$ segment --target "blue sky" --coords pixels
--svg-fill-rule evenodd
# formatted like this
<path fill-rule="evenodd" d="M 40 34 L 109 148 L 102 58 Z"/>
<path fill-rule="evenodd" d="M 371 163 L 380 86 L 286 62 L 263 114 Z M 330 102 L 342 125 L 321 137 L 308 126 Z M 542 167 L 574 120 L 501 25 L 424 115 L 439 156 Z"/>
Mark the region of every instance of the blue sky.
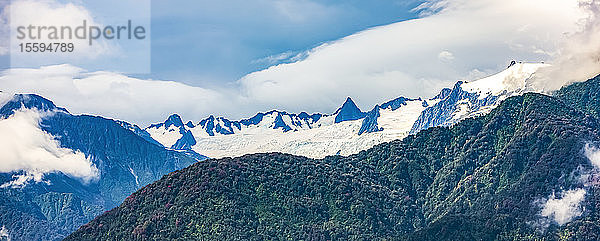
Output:
<path fill-rule="evenodd" d="M 271 66 L 274 62 L 259 60 L 272 56 L 287 53 L 294 55 L 322 44 L 375 26 L 383 25 L 417 17 L 415 12 L 409 11 L 420 4 L 416 1 L 380 0 L 371 1 L 351 0 L 336 0 L 314 1 L 307 0 L 285 1 L 243 0 L 221 1 L 193 0 L 195 1 L 152 1 L 152 74 L 139 76 L 165 80 L 175 80 L 194 85 L 212 85 L 235 81 L 247 74 Z"/>
<path fill-rule="evenodd" d="M 151 72 L 147 74 L 131 74 L 135 77 L 177 81 L 196 86 L 221 86 L 235 81 L 247 74 L 283 62 L 290 62 L 290 58 L 320 45 L 369 28 L 415 18 L 418 14 L 411 10 L 420 4 L 420 0 L 379 0 L 371 1 L 349 0 L 345 1 L 333 0 L 232 0 L 228 1 L 196 0 L 162 1 L 152 0 L 151 5 Z M 140 15 L 130 8 L 121 10 L 112 9 L 111 5 L 93 1 L 89 2 L 78 0 L 55 0 L 58 4 L 74 3 L 83 6 L 103 22 L 102 13 L 109 11 L 125 15 Z M 7 69 L 10 64 L 10 55 L 0 55 L 0 68 Z M 0 0 L 0 6 L 5 6 L 11 0 Z M 289 58 L 274 60 L 278 56 L 286 56 Z M 112 69 L 95 69 L 107 71 L 117 71 Z M 97 64 L 103 66 L 108 64 Z"/>

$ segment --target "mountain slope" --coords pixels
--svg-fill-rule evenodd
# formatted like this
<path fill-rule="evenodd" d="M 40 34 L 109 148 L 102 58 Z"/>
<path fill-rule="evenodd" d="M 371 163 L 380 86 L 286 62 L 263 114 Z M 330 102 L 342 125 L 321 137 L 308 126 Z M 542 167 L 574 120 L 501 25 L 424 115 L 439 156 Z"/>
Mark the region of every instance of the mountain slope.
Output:
<path fill-rule="evenodd" d="M 426 128 L 438 126 L 450 126 L 463 119 L 488 113 L 506 98 L 529 91 L 537 92 L 528 82 L 537 70 L 547 65 L 534 63 L 518 63 L 497 74 L 486 78 L 470 82 L 459 81 L 452 89 L 445 89 L 437 96 L 429 99 L 419 98 L 412 99 L 401 97 L 381 104 L 366 112 L 359 109 L 351 98 L 347 98 L 341 107 L 332 114 L 294 114 L 276 110 L 265 113 L 259 113 L 251 118 L 233 121 L 223 117 L 211 116 L 195 124 L 190 122 L 184 125 L 179 116 L 171 116 L 165 122 L 152 125 L 145 129 L 152 137 L 165 146 L 177 149 L 191 150 L 213 158 L 241 156 L 245 154 L 268 152 L 280 152 L 316 158 L 339 154 L 345 156 L 358 153 L 380 143 L 400 139 Z M 173 124 L 172 118 L 178 120 Z"/>
<path fill-rule="evenodd" d="M 32 167 L 24 170 L 12 169 L 8 172 L 0 172 L 0 225 L 6 229 L 12 240 L 54 240 L 63 238 L 68 234 L 104 211 L 113 208 L 134 191 L 160 178 L 165 174 L 186 167 L 198 160 L 178 151 L 170 151 L 159 145 L 141 137 L 123 126 L 135 127 L 129 124 L 99 117 L 83 115 L 71 115 L 65 109 L 57 107 L 50 101 L 36 95 L 16 95 L 0 108 L 0 121 L 8 121 L 20 112 L 35 113 L 40 117 L 39 123 L 33 127 L 50 136 L 62 147 L 72 153 L 82 153 L 97 171 L 98 176 L 89 181 L 84 181 L 77 177 L 54 169 L 41 173 L 40 180 L 30 178 L 33 172 L 39 172 L 41 164 L 59 167 L 60 163 L 48 163 L 42 159 L 29 161 L 24 159 L 19 161 L 32 163 Z M 34 152 L 39 148 L 49 148 L 45 144 L 39 147 L 35 146 L 27 147 L 33 149 L 24 152 Z M 68 161 L 56 154 L 59 158 L 55 162 Z M 21 178 L 26 178 L 24 183 L 20 183 Z M 3 153 L 3 158 L 7 158 L 7 153 Z"/>
<path fill-rule="evenodd" d="M 558 98 L 559 98 L 575 108 L 579 109 L 586 113 L 596 117 L 596 118 L 600 118 L 600 75 L 587 81 L 579 83 L 575 83 L 571 85 L 564 87 L 552 94 Z"/>
<path fill-rule="evenodd" d="M 588 224 L 577 224 L 580 220 L 589 219 L 597 222 L 598 213 L 593 201 L 598 199 L 598 185 L 581 181 L 594 176 L 596 170 L 586 153 L 590 145 L 600 146 L 599 121 L 568 106 L 556 98 L 535 94 L 526 94 L 508 99 L 488 115 L 465 120 L 451 127 L 430 128 L 402 140 L 382 144 L 348 157 L 336 156 L 323 159 L 311 159 L 281 154 L 261 154 L 207 161 L 173 173 L 131 195 L 124 203 L 83 226 L 65 240 L 119 240 L 160 239 L 247 240 L 282 239 L 339 240 L 501 240 L 539 239 L 558 240 L 565 231 L 573 230 L 569 235 L 590 238 L 600 232 Z M 566 194 L 568 190 L 583 190 L 586 194 L 581 213 L 575 213 L 567 226 L 558 226 L 557 216 L 547 215 L 550 200 L 560 201 L 560 193 Z M 572 223 L 577 226 L 567 230 Z"/>

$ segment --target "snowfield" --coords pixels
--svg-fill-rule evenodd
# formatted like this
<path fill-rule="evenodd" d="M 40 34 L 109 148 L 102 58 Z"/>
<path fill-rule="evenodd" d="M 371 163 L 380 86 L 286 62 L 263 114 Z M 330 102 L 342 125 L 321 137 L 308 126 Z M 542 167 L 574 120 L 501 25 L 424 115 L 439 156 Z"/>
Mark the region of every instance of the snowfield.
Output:
<path fill-rule="evenodd" d="M 345 104 L 333 114 L 290 114 L 285 112 L 275 111 L 260 113 L 251 118 L 238 121 L 231 121 L 222 117 L 210 117 L 195 124 L 190 122 L 185 125 L 180 121 L 152 125 L 145 129 L 151 137 L 166 147 L 177 149 L 176 143 L 211 158 L 234 157 L 255 153 L 279 152 L 316 158 L 321 158 L 331 155 L 351 155 L 381 143 L 404 138 L 410 134 L 434 126 L 449 126 L 463 119 L 488 113 L 506 98 L 526 92 L 542 92 L 532 88 L 529 81 L 538 69 L 549 65 L 536 63 L 516 63 L 500 73 L 475 81 L 460 81 L 451 89 L 444 89 L 438 96 L 428 99 L 409 99 L 401 97 L 384 104 L 378 105 L 368 112 L 360 111 L 349 98 Z M 335 122 L 338 115 L 363 118 Z M 192 138 L 183 139 L 186 135 Z"/>

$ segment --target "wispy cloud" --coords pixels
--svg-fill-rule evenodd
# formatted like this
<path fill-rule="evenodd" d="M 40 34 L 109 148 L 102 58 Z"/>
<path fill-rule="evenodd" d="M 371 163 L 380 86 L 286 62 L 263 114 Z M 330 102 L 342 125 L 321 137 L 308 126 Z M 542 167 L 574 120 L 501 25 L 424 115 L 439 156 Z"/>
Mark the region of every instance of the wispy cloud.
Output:
<path fill-rule="evenodd" d="M 451 61 L 455 59 L 454 54 L 448 51 L 444 50 L 438 54 L 438 59 L 441 61 L 446 62 Z"/>
<path fill-rule="evenodd" d="M 426 1 L 422 3 L 416 7 L 412 9 L 413 12 L 417 12 L 418 13 L 420 17 L 428 17 L 435 14 L 439 13 L 440 11 L 444 9 L 448 9 L 448 5 L 453 2 L 452 1 L 442 0 L 433 0 L 429 1 Z"/>
<path fill-rule="evenodd" d="M 295 56 L 295 52 L 291 51 L 287 51 L 279 54 L 273 55 L 272 55 L 262 58 L 254 60 L 250 63 L 257 64 L 265 64 L 272 65 L 281 63 L 282 61 L 289 60 Z"/>

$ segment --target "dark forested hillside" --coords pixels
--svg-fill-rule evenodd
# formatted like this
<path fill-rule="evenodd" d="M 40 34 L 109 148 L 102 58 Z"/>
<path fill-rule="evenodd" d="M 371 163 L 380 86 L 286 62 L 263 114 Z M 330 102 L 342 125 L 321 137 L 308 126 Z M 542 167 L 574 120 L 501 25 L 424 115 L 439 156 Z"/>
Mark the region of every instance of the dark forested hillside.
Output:
<path fill-rule="evenodd" d="M 564 87 L 560 90 L 553 95 L 562 100 L 573 107 L 598 118 L 600 117 L 600 75 L 585 82 L 577 83 Z"/>
<path fill-rule="evenodd" d="M 281 154 L 261 154 L 205 161 L 173 173 L 131 195 L 118 207 L 98 217 L 69 236 L 68 240 L 372 240 L 594 240 L 600 232 L 598 220 L 600 192 L 595 183 L 595 168 L 586 155 L 586 147 L 600 146 L 599 125 L 597 119 L 578 110 L 590 113 L 589 102 L 574 106 L 556 98 L 535 93 L 508 99 L 487 116 L 466 120 L 450 128 L 432 128 L 398 141 L 383 144 L 349 157 L 333 157 L 317 160 Z M 560 195 L 570 190 L 585 190 L 585 199 L 568 214 L 573 214 L 566 224 L 557 216 L 565 213 L 543 213 L 557 206 L 545 205 L 551 201 L 561 203 Z"/>

